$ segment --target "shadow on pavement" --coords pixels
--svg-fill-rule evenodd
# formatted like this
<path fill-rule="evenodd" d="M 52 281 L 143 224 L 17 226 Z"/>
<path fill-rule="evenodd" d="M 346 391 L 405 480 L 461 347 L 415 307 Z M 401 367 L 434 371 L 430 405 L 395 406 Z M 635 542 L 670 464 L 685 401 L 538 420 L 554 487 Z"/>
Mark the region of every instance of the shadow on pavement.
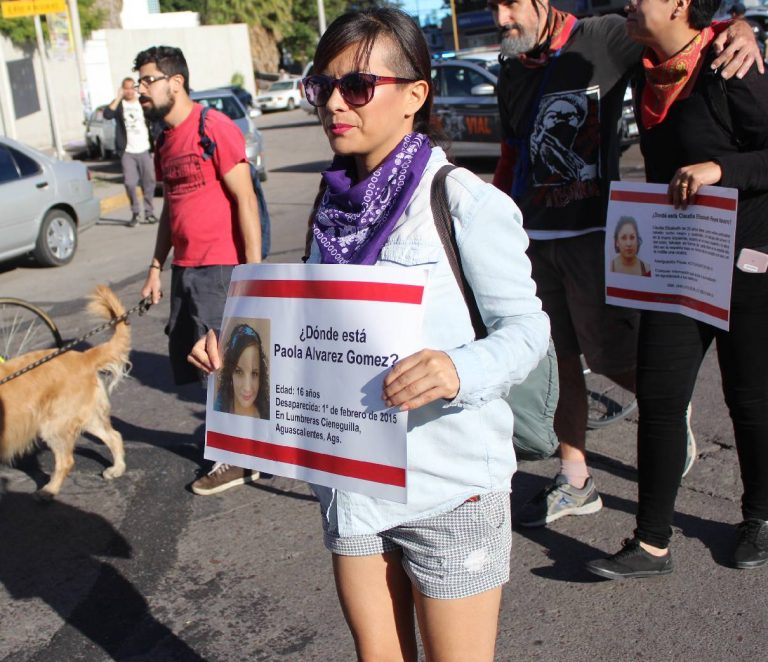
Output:
<path fill-rule="evenodd" d="M 307 494 L 278 488 L 272 485 L 267 484 L 261 481 L 272 478 L 272 475 L 262 472 L 259 481 L 247 484 L 251 487 L 270 494 L 287 497 L 298 500 L 309 501 L 317 501 L 316 497 L 312 494 Z"/>
<path fill-rule="evenodd" d="M 99 558 L 128 559 L 133 555 L 130 544 L 106 519 L 57 501 L 42 503 L 29 494 L 6 492 L 0 483 L 0 581 L 14 600 L 41 599 L 67 623 L 46 646 L 48 650 L 57 650 L 56 640 L 69 637 L 68 631 L 71 627 L 93 643 L 95 650 L 84 650 L 81 641 L 78 653 L 93 659 L 98 655 L 95 649 L 102 649 L 111 659 L 125 660 L 150 651 L 162 642 L 169 659 L 190 661 L 203 659 L 169 629 L 153 617 L 146 601 L 139 591 L 113 567 Z"/>
<path fill-rule="evenodd" d="M 206 399 L 206 389 L 202 382 L 180 385 L 174 383 L 168 355 L 132 349 L 130 356 L 132 366 L 130 376 L 143 385 L 165 393 L 176 395 L 180 401 L 204 404 Z"/>
<path fill-rule="evenodd" d="M 113 218 L 101 216 L 95 225 L 114 226 L 120 226 L 128 228 L 129 219 L 125 218 Z"/>

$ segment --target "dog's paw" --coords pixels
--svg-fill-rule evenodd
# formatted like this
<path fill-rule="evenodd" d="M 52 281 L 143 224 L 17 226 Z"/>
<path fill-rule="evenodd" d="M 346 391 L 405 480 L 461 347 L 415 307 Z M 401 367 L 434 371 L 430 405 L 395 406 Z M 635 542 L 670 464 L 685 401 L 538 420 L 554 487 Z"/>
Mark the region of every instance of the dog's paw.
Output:
<path fill-rule="evenodd" d="M 37 501 L 41 503 L 49 503 L 53 501 L 56 495 L 49 491 L 43 488 L 34 492 L 34 496 Z"/>
<path fill-rule="evenodd" d="M 102 474 L 103 478 L 107 480 L 111 480 L 119 477 L 123 475 L 126 468 L 124 464 L 122 465 L 114 465 L 104 470 Z"/>

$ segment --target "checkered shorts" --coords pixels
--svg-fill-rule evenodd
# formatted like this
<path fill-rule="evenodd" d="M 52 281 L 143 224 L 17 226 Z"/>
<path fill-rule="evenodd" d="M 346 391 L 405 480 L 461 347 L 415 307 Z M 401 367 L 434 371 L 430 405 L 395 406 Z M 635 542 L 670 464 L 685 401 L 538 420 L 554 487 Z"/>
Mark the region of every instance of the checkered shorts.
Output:
<path fill-rule="evenodd" d="M 403 567 L 414 585 L 424 596 L 437 599 L 456 599 L 471 596 L 500 586 L 508 581 L 511 545 L 511 522 L 509 493 L 486 493 L 473 500 L 466 501 L 451 511 L 398 526 L 375 534 L 345 537 L 329 532 L 324 518 L 324 544 L 332 553 L 344 556 L 366 556 L 401 550 Z"/>

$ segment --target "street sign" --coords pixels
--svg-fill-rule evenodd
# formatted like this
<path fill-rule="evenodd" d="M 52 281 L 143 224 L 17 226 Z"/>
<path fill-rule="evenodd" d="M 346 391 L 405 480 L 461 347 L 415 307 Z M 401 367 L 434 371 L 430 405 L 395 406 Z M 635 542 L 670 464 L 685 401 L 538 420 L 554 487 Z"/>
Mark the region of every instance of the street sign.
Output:
<path fill-rule="evenodd" d="M 3 18 L 15 18 L 45 14 L 63 12 L 67 11 L 66 0 L 6 0 L 1 3 L 2 7 L 2 14 Z"/>

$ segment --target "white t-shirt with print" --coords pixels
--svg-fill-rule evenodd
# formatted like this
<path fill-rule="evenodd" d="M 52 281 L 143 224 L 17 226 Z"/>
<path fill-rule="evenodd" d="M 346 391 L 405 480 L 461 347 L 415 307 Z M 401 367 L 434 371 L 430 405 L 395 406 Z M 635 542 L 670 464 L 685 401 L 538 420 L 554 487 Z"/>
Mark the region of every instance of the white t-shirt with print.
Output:
<path fill-rule="evenodd" d="M 126 153 L 136 154 L 149 151 L 150 147 L 149 136 L 142 108 L 138 100 L 132 101 L 128 101 L 124 99 L 122 105 L 127 137 L 126 149 Z"/>

